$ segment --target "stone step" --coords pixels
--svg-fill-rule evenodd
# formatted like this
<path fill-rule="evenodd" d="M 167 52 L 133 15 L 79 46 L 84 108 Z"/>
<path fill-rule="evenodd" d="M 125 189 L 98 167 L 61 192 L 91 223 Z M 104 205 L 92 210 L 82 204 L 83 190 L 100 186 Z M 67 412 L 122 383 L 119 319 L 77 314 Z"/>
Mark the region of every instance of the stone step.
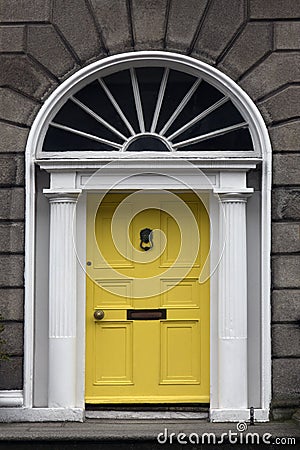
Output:
<path fill-rule="evenodd" d="M 193 419 L 202 420 L 208 420 L 209 416 L 208 412 L 176 411 L 152 411 L 112 410 L 107 411 L 103 410 L 86 410 L 85 415 L 86 419 L 136 419 L 141 420 L 146 419 L 150 420 L 177 419 L 185 419 L 189 420 Z"/>

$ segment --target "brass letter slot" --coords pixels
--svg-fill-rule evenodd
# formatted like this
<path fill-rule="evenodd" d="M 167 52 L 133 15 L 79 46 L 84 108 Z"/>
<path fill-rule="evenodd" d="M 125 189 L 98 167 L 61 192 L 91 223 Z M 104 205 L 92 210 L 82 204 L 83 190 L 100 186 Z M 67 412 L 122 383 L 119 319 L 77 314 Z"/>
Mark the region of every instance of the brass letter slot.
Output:
<path fill-rule="evenodd" d="M 150 309 L 146 309 L 144 310 L 127 310 L 127 320 L 155 320 L 166 319 L 166 309 L 156 309 L 158 310 Z"/>

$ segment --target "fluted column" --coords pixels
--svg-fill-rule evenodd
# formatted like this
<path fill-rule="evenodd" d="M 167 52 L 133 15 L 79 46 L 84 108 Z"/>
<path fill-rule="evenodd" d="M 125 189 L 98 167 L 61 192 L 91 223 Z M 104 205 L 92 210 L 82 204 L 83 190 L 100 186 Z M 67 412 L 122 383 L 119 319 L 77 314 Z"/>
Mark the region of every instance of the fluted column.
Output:
<path fill-rule="evenodd" d="M 243 409 L 248 407 L 247 352 L 247 258 L 246 235 L 246 207 L 247 197 L 251 194 L 228 193 L 219 195 L 220 207 L 220 251 L 221 255 L 219 269 L 219 299 L 218 303 L 219 313 L 218 325 L 219 345 L 219 409 Z"/>
<path fill-rule="evenodd" d="M 48 407 L 70 408 L 75 406 L 76 400 L 76 301 L 76 274 L 75 229 L 75 210 L 78 192 L 64 194 L 50 193 L 45 193 L 49 197 L 50 209 L 50 238 L 49 261 L 49 368 L 48 391 Z"/>

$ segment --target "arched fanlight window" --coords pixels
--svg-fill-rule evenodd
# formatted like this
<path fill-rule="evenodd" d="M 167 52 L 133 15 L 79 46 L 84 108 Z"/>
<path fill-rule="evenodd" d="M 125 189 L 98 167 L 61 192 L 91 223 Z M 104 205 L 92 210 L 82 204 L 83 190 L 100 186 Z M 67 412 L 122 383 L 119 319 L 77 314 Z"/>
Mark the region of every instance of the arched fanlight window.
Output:
<path fill-rule="evenodd" d="M 43 152 L 72 152 L 76 151 L 119 152 L 160 152 L 173 153 L 215 151 L 230 152 L 253 152 L 253 145 L 248 122 L 231 98 L 200 76 L 166 66 L 160 66 L 131 67 L 99 76 L 72 94 L 65 102 L 51 120 L 44 139 Z"/>

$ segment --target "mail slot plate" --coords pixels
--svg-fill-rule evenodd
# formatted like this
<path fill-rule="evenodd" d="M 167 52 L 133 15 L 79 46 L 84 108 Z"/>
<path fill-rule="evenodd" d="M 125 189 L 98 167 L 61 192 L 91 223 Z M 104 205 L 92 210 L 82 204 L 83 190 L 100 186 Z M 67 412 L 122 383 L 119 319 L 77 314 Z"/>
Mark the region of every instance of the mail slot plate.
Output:
<path fill-rule="evenodd" d="M 129 309 L 131 310 L 127 310 L 127 320 L 161 320 L 166 319 L 166 309 L 151 309 L 135 310 Z"/>

